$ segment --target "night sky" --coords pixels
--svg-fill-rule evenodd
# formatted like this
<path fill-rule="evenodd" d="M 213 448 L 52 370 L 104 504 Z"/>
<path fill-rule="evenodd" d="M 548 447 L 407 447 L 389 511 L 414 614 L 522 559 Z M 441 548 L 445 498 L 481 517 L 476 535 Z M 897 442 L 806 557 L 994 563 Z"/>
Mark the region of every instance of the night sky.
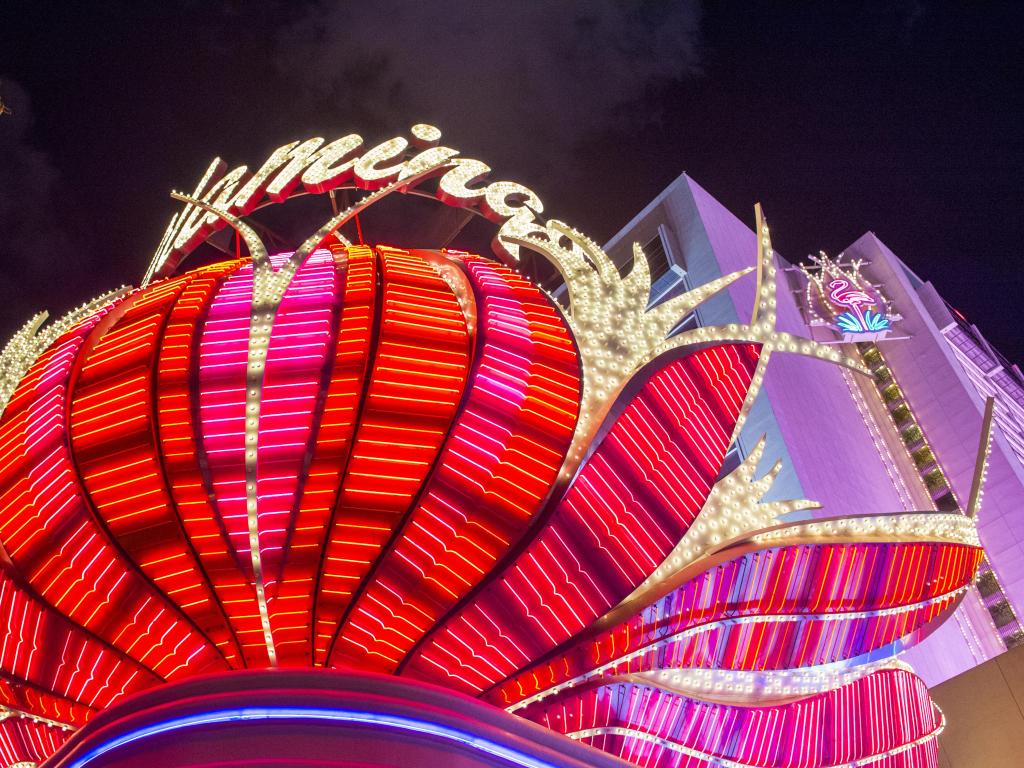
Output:
<path fill-rule="evenodd" d="M 491 177 L 518 180 L 537 191 L 550 214 L 604 242 L 683 170 L 750 225 L 756 201 L 764 203 L 777 248 L 792 261 L 823 249 L 833 255 L 870 229 L 979 327 L 1014 362 L 1024 362 L 1022 241 L 1024 237 L 1024 72 L 1023 12 L 1012 4 L 840 3 L 496 2 L 161 2 L 48 3 L 1 0 L 0 10 L 0 96 L 15 114 L 0 116 L 0 334 L 5 338 L 38 308 L 60 311 L 125 282 L 138 282 L 176 205 L 167 196 L 172 188 L 192 188 L 211 157 L 257 166 L 273 148 L 292 140 L 359 132 L 371 145 L 425 121 L 441 127 L 447 144 L 494 167 Z"/>

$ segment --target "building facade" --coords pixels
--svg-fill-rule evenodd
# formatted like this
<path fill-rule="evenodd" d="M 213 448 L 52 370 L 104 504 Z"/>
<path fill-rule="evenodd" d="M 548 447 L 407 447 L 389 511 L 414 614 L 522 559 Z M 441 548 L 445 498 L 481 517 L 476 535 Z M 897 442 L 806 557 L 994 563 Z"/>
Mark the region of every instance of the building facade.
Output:
<path fill-rule="evenodd" d="M 884 333 L 849 335 L 821 315 L 821 297 L 814 292 L 821 260 L 802 268 L 777 255 L 781 286 L 777 296 L 780 330 L 838 345 L 849 355 L 862 359 L 875 374 L 872 378 L 796 356 L 775 360 L 736 448 L 735 462 L 751 450 L 761 436 L 767 437 L 762 470 L 781 460 L 781 472 L 769 498 L 809 499 L 820 502 L 822 515 L 878 513 L 902 510 L 964 511 L 971 489 L 987 397 L 995 398 L 995 428 L 979 530 L 988 556 L 978 581 L 949 622 L 904 656 L 930 684 L 937 684 L 1024 642 L 1020 616 L 1024 616 L 1024 375 L 989 345 L 979 331 L 944 301 L 935 286 L 918 276 L 872 232 L 850 245 L 836 261 L 847 274 L 857 261 L 863 286 L 878 293 L 888 312 L 890 326 Z M 684 173 L 611 238 L 605 249 L 620 266 L 630 261 L 632 242 L 641 242 L 656 274 L 651 300 L 657 302 L 743 267 L 756 243 L 754 232 Z M 754 300 L 754 285 L 739 282 L 696 309 L 684 326 L 711 326 L 743 322 Z"/>

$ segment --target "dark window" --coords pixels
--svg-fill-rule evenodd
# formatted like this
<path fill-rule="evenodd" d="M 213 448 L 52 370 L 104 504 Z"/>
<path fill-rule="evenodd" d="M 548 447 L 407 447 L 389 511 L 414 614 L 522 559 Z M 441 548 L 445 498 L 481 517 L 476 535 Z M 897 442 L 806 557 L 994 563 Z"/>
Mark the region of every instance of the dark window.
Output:
<path fill-rule="evenodd" d="M 670 271 L 670 266 L 667 253 L 663 239 L 659 233 L 642 246 L 643 251 L 647 258 L 650 267 L 652 284 L 656 283 L 660 278 Z"/>
<path fill-rule="evenodd" d="M 669 272 L 671 268 L 663 239 L 659 233 L 641 246 L 643 251 L 647 258 L 651 274 L 652 287 L 663 276 Z M 632 271 L 634 260 L 631 248 L 628 256 L 620 270 L 622 277 L 627 275 Z"/>
<path fill-rule="evenodd" d="M 716 479 L 716 482 L 724 478 L 737 468 L 742 463 L 743 457 L 738 442 L 734 442 L 724 457 L 723 466 Z"/>
<path fill-rule="evenodd" d="M 674 336 L 685 331 L 693 330 L 699 326 L 699 319 L 695 311 L 685 316 L 683 320 L 672 329 L 668 335 L 669 337 Z"/>

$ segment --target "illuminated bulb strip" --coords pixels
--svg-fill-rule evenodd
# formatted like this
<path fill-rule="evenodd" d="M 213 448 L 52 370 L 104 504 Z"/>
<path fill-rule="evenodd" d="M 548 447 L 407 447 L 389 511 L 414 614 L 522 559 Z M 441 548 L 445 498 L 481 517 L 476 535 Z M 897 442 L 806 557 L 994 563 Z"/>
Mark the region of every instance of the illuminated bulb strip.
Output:
<path fill-rule="evenodd" d="M 351 634 L 381 655 L 393 653 L 396 662 L 464 596 L 489 573 L 497 559 L 517 541 L 554 483 L 573 433 L 578 407 L 578 363 L 567 328 L 547 298 L 534 286 L 510 270 L 476 257 L 466 257 L 468 278 L 482 297 L 477 316 L 480 339 L 472 378 L 467 385 L 467 394 L 430 478 L 392 548 L 384 554 L 372 580 L 354 606 L 342 640 Z"/>
<path fill-rule="evenodd" d="M 541 665 L 530 666 L 491 693 L 494 702 L 509 705 L 544 687 L 563 686 L 570 680 L 579 680 L 595 673 L 595 668 L 604 671 L 672 641 L 672 636 L 690 637 L 694 628 L 739 612 L 746 615 L 742 623 L 758 622 L 758 615 L 792 614 L 798 617 L 840 611 L 859 606 L 877 608 L 908 606 L 908 610 L 955 598 L 970 582 L 980 554 L 976 548 L 936 544 L 823 544 L 812 547 L 792 546 L 750 552 L 698 574 L 653 604 L 638 606 L 633 614 L 622 617 L 614 627 L 581 639 Z M 462 661 L 449 659 L 451 670 L 458 670 Z M 851 647 L 846 655 L 856 656 L 863 652 Z M 917 628 L 919 620 L 902 634 Z"/>
<path fill-rule="evenodd" d="M 0 353 L 0 415 L 1 417 L 14 391 L 26 373 L 42 352 L 74 325 L 118 300 L 128 293 L 128 287 L 122 287 L 114 291 L 109 292 L 72 310 L 50 325 L 43 326 L 49 315 L 46 311 L 38 313 L 16 332 Z"/>
<path fill-rule="evenodd" d="M 99 314 L 71 329 L 37 360 L 15 393 L 0 431 L 0 442 L 8 452 L 8 462 L 0 467 L 0 506 L 8 512 L 0 518 L 0 537 L 19 572 L 46 601 L 60 612 L 166 679 L 202 669 L 223 668 L 223 659 L 210 643 L 180 616 L 123 557 L 97 523 L 77 482 L 68 446 L 65 419 L 68 380 L 82 344 L 103 315 Z"/>
<path fill-rule="evenodd" d="M 64 731 L 68 732 L 76 730 L 73 725 L 60 721 L 17 709 L 17 708 L 0 705 L 0 720 L 4 720 L 12 718 L 23 719 L 42 724 Z"/>
<path fill-rule="evenodd" d="M 104 708 L 123 695 L 157 684 L 161 681 L 146 669 L 68 621 L 20 587 L 4 569 L 0 567 L 0 614 L 6 622 L 6 631 L 0 649 L 0 675 L 23 681 L 38 690 L 53 693 L 50 703 L 65 710 L 64 720 L 81 725 L 92 709 Z M 55 719 L 61 716 L 38 710 L 32 716 Z M 61 653 L 62 664 L 51 664 L 54 653 Z"/>
<path fill-rule="evenodd" d="M 582 459 L 609 409 L 624 386 L 644 365 L 654 358 L 654 352 L 683 316 L 751 270 L 742 270 L 718 279 L 648 310 L 651 282 L 648 261 L 638 245 L 634 247 L 632 270 L 622 279 L 615 265 L 599 246 L 581 233 L 558 221 L 550 221 L 542 236 L 537 233 L 503 238 L 538 252 L 555 266 L 565 280 L 570 304 L 568 319 L 580 350 L 584 384 L 580 414 L 575 436 L 564 467 L 565 476 L 571 476 Z"/>
<path fill-rule="evenodd" d="M 292 537 L 299 528 L 308 525 L 308 519 L 299 519 L 299 492 L 307 485 L 306 464 L 316 440 L 313 430 L 324 367 L 334 350 L 334 300 L 340 279 L 331 252 L 318 249 L 298 268 L 278 307 L 270 335 L 263 369 L 258 426 L 259 445 L 256 486 L 258 543 L 270 626 L 278 659 L 285 664 L 310 663 L 308 610 L 302 610 L 311 584 L 283 584 L 282 579 L 287 562 L 293 554 Z M 246 422 L 254 418 L 250 409 Z"/>
<path fill-rule="evenodd" d="M 154 420 L 158 396 L 152 372 L 169 310 L 192 280 L 207 273 L 221 274 L 224 267 L 204 268 L 172 280 L 157 283 L 138 296 L 116 322 L 102 332 L 83 355 L 72 395 L 69 422 L 72 451 L 86 492 L 108 531 L 143 573 L 211 639 L 230 664 L 238 664 L 238 648 L 226 620 L 173 507 L 160 462 Z"/>
<path fill-rule="evenodd" d="M 907 664 L 892 657 L 871 663 L 866 663 L 851 667 L 846 661 L 796 669 L 757 671 L 710 669 L 692 667 L 651 670 L 627 674 L 621 679 L 653 686 L 674 694 L 716 703 L 768 706 L 785 703 L 794 698 L 810 696 L 832 691 L 885 669 L 899 669 L 909 672 L 914 670 Z"/>
<path fill-rule="evenodd" d="M 450 287 L 424 258 L 396 249 L 379 248 L 382 266 L 383 290 L 379 337 L 364 406 L 336 508 L 318 601 L 317 645 L 326 652 L 352 597 L 370 572 L 396 527 L 400 525 L 435 461 L 460 404 L 470 362 L 470 340 L 462 310 Z M 357 630 L 351 635 L 339 634 L 336 646 L 341 657 L 373 669 L 397 662 L 388 650 L 371 646 L 373 638 Z M 377 621 L 387 621 L 386 608 Z"/>
<path fill-rule="evenodd" d="M 805 538 L 830 539 L 836 537 L 845 537 L 852 541 L 916 540 L 942 542 L 977 547 L 982 547 L 974 520 L 961 515 L 932 512 L 912 512 L 887 515 L 840 518 L 822 518 L 811 522 L 782 527 L 752 536 L 749 540 L 759 544 L 774 545 L 781 540 Z"/>
<path fill-rule="evenodd" d="M 260 300 L 260 278 L 263 274 L 256 262 L 247 351 L 247 360 L 245 389 L 244 466 L 245 496 L 249 551 L 264 640 L 270 666 L 277 666 L 277 652 L 271 624 L 266 589 L 266 579 L 263 569 L 260 537 L 258 479 L 259 469 L 258 450 L 264 371 L 276 307 Z"/>
<path fill-rule="evenodd" d="M 277 653 L 270 619 L 260 544 L 258 477 L 258 451 L 260 408 L 262 399 L 264 372 L 272 327 L 277 310 L 294 275 L 312 251 L 330 232 L 312 243 L 308 241 L 279 265 L 272 263 L 262 242 L 251 227 L 234 216 L 194 198 L 172 193 L 173 197 L 231 224 L 245 242 L 252 258 L 251 273 L 252 284 L 249 290 L 248 334 L 246 338 L 246 360 L 244 392 L 244 493 L 249 555 L 263 638 L 269 664 L 277 666 Z M 247 213 L 249 208 L 248 198 L 261 194 L 270 180 L 261 170 L 238 194 L 247 199 L 240 204 Z M 304 145 L 303 151 L 314 151 L 323 139 L 314 139 Z"/>
<path fill-rule="evenodd" d="M 197 342 L 203 335 L 201 324 L 222 281 L 244 263 L 234 260 L 223 266 L 221 271 L 206 273 L 194 278 L 171 309 L 160 347 L 157 369 L 157 418 L 162 462 L 176 510 L 186 533 L 240 645 L 247 665 L 264 663 L 266 657 L 251 576 L 243 568 L 222 527 L 206 451 L 202 415 L 211 395 L 203 390 L 201 371 L 202 350 Z M 212 362 L 223 362 L 219 355 L 214 355 Z M 193 389 L 193 375 L 199 386 Z M 252 640 L 254 635 L 258 638 L 254 649 Z M 214 421 L 208 425 L 215 430 Z"/>
<path fill-rule="evenodd" d="M 623 412 L 544 525 L 519 557 L 423 644 L 408 669 L 474 691 L 484 689 L 524 666 L 524 660 L 540 657 L 587 626 L 637 588 L 670 551 L 699 511 L 721 466 L 732 425 L 756 359 L 756 350 L 749 347 L 724 347 L 700 351 L 671 364 L 655 375 Z M 488 626 L 496 624 L 505 630 L 498 638 L 488 637 Z M 464 678 L 456 680 L 448 670 L 457 668 Z"/>
<path fill-rule="evenodd" d="M 983 418 L 981 435 L 974 476 L 967 506 L 965 511 L 969 517 L 976 518 L 981 506 L 987 472 L 992 439 L 992 427 L 996 401 L 994 397 L 988 397 Z"/>
<path fill-rule="evenodd" d="M 246 656 L 268 662 L 272 642 L 268 647 L 269 621 L 262 593 L 262 582 L 254 567 L 259 558 L 258 539 L 255 535 L 256 513 L 250 493 L 255 493 L 255 480 L 249 477 L 249 462 L 255 459 L 252 434 L 248 420 L 251 416 L 250 391 L 249 346 L 251 306 L 254 289 L 254 268 L 249 264 L 230 275 L 220 285 L 210 304 L 199 342 L 199 426 L 202 431 L 202 448 L 207 460 L 216 513 L 230 541 L 233 558 L 243 573 L 253 594 L 258 622 L 254 628 L 235 626 L 236 633 Z"/>
<path fill-rule="evenodd" d="M 325 542 L 333 515 L 334 503 L 352 444 L 365 382 L 373 323 L 373 307 L 376 289 L 374 256 L 369 248 L 354 246 L 345 249 L 335 248 L 334 258 L 339 262 L 337 282 L 344 282 L 341 305 L 333 347 L 330 371 L 324 391 L 318 429 L 313 437 L 308 472 L 302 487 L 282 577 L 276 588 L 275 601 L 286 601 L 294 625 L 301 627 L 304 639 L 301 644 L 279 644 L 288 655 L 302 653 L 306 664 L 312 663 L 314 645 L 309 640 L 310 629 L 315 626 L 314 601 L 317 590 L 317 579 Z"/>

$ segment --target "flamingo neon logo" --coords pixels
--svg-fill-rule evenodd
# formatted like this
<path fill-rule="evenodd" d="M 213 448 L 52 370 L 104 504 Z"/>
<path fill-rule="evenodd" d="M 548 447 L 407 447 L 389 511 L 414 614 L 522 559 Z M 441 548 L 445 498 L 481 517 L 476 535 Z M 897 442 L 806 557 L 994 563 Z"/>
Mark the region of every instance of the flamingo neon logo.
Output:
<path fill-rule="evenodd" d="M 838 308 L 848 308 L 836 314 L 835 323 L 840 330 L 849 333 L 877 333 L 890 330 L 891 326 L 889 318 L 882 312 L 864 307 L 878 307 L 878 300 L 873 296 L 845 278 L 837 278 L 828 283 L 830 301 Z"/>

